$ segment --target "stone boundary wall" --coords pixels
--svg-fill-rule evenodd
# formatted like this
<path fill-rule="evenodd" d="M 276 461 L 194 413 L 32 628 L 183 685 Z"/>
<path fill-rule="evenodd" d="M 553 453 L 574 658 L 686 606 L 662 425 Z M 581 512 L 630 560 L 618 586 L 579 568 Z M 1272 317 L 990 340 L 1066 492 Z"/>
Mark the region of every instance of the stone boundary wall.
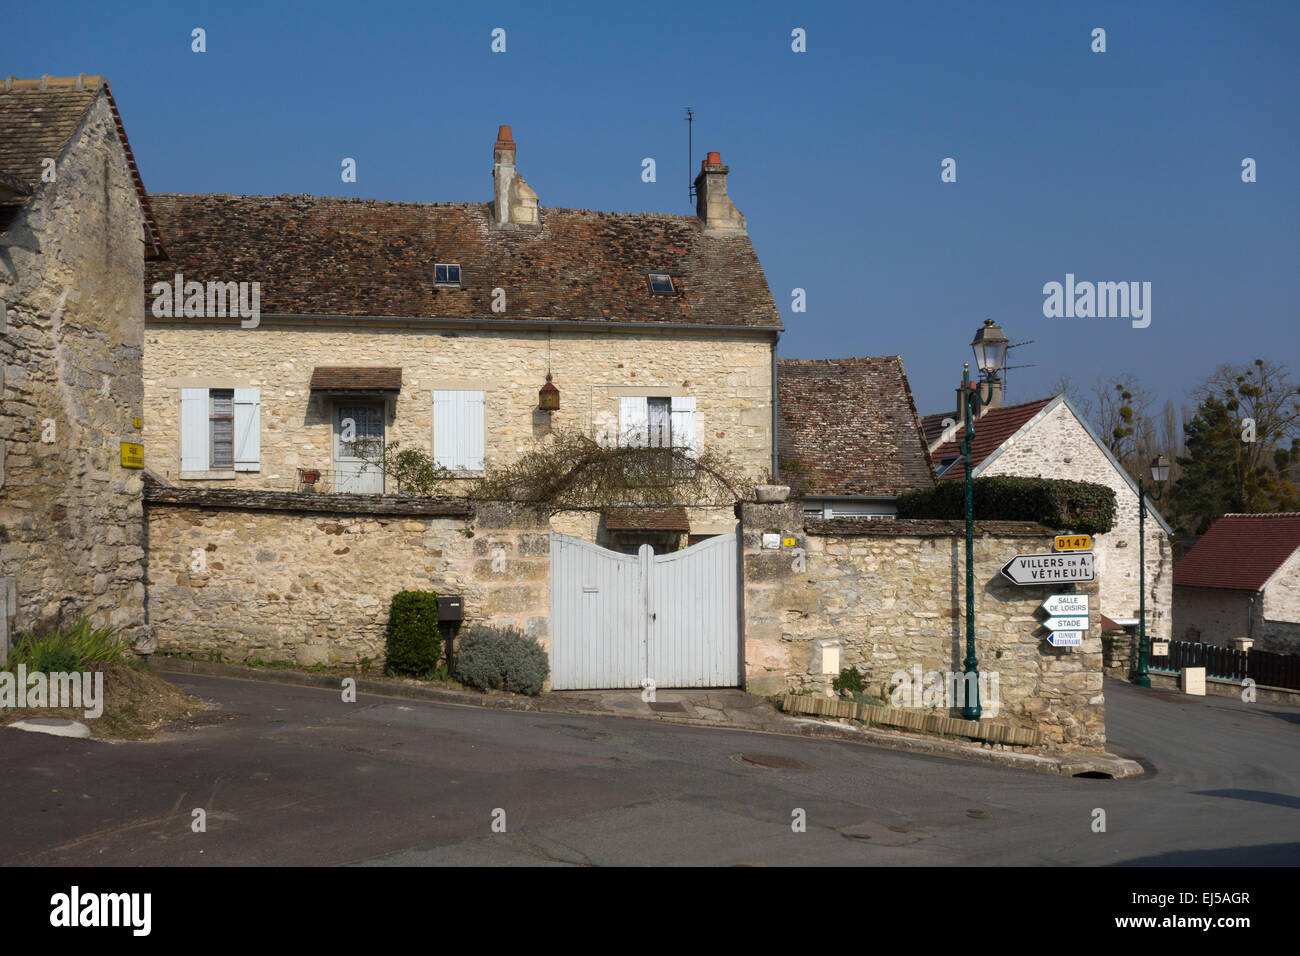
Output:
<path fill-rule="evenodd" d="M 824 696 L 841 667 L 857 667 L 867 677 L 869 694 L 888 693 L 895 672 L 961 672 L 965 655 L 964 608 L 964 523 L 949 521 L 859 520 L 804 521 L 801 501 L 741 505 L 744 565 L 745 678 L 747 690 L 768 694 L 803 688 Z M 976 641 L 980 672 L 998 675 L 998 713 L 985 702 L 984 717 L 1041 731 L 1050 747 L 1100 749 L 1105 744 L 1100 615 L 1097 582 L 1074 585 L 1078 592 L 1092 595 L 1090 628 L 1079 648 L 1056 648 L 1048 644 L 1039 606 L 1050 594 L 1070 589 L 1062 586 L 1015 586 L 1000 575 L 1000 567 L 1016 553 L 1046 553 L 1052 550 L 1051 530 L 1026 522 L 982 522 L 976 527 Z M 795 538 L 794 546 L 768 551 L 760 547 L 764 531 Z M 930 707 L 935 713 L 959 717 L 960 709 Z"/>
<path fill-rule="evenodd" d="M 160 651 L 204 655 L 215 653 L 228 660 L 289 660 L 301 664 L 357 663 L 365 657 L 381 665 L 385 655 L 385 633 L 391 597 L 400 590 L 417 589 L 464 597 L 464 629 L 474 623 L 518 626 L 549 650 L 549 534 L 546 522 L 510 505 L 485 505 L 473 510 L 459 502 L 422 501 L 391 496 L 323 495 L 150 487 L 146 491 L 147 610 Z"/>

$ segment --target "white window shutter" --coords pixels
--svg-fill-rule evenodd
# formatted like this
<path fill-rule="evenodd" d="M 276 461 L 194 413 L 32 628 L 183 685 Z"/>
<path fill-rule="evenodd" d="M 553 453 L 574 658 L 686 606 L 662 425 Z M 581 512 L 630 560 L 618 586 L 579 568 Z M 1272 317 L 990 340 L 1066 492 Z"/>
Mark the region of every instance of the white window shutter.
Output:
<path fill-rule="evenodd" d="M 469 391 L 463 393 L 465 400 L 462 413 L 463 417 L 465 440 L 465 468 L 472 471 L 484 471 L 485 447 L 485 399 L 483 391 Z"/>
<path fill-rule="evenodd" d="M 436 465 L 451 469 L 456 469 L 455 424 L 453 404 L 456 392 L 436 390 L 434 394 L 433 437 L 434 460 Z"/>
<path fill-rule="evenodd" d="M 485 456 L 485 397 L 483 391 L 457 390 L 439 390 L 434 392 L 434 460 L 437 465 L 459 471 L 483 471 Z"/>
<path fill-rule="evenodd" d="M 671 424 L 672 446 L 688 448 L 693 456 L 697 450 L 696 437 L 696 399 L 692 397 L 672 397 L 671 402 Z"/>
<path fill-rule="evenodd" d="M 620 406 L 620 444 L 626 447 L 644 447 L 648 445 L 648 402 L 646 397 L 623 397 Z"/>
<path fill-rule="evenodd" d="M 234 466 L 236 471 L 257 471 L 260 467 L 260 390 L 255 388 L 238 389 L 234 389 Z"/>
<path fill-rule="evenodd" d="M 210 458 L 208 388 L 181 388 L 181 472 L 208 471 Z"/>

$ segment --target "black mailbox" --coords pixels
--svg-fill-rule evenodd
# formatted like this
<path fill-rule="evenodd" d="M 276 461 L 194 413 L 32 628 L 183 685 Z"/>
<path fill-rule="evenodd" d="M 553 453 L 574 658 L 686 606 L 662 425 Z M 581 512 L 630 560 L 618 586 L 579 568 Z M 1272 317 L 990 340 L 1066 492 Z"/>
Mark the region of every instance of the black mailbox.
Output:
<path fill-rule="evenodd" d="M 438 597 L 438 622 L 459 622 L 463 620 L 463 601 L 462 596 L 456 596 Z"/>

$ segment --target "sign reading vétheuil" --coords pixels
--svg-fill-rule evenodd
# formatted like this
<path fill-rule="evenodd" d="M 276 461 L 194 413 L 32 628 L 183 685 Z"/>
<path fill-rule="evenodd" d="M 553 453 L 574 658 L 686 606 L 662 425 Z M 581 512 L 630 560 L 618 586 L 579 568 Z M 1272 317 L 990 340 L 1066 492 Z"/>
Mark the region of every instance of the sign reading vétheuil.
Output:
<path fill-rule="evenodd" d="M 1017 555 L 1001 568 L 1001 573 L 1015 584 L 1024 585 L 1086 582 L 1094 580 L 1094 556 L 1092 552 L 1062 552 L 1050 554 Z"/>

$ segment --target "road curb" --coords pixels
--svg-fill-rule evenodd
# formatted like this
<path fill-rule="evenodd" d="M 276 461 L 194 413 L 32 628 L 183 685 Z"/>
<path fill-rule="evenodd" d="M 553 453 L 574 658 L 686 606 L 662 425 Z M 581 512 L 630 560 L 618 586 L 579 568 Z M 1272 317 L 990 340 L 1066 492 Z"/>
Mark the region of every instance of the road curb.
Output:
<path fill-rule="evenodd" d="M 612 717 L 689 726 L 791 736 L 823 738 L 933 756 L 966 760 L 1062 776 L 1103 775 L 1118 779 L 1141 775 L 1145 772 L 1139 763 L 1113 754 L 1067 754 L 1052 756 L 988 750 L 945 741 L 892 734 L 873 729 L 861 729 L 825 721 L 780 716 L 759 726 L 734 722 L 708 721 L 657 714 L 630 714 L 584 706 L 579 702 L 542 697 L 523 698 L 512 695 L 460 691 L 410 684 L 400 681 L 354 677 L 358 693 L 521 712 L 574 714 L 585 716 Z M 290 670 L 276 670 L 237 664 L 169 658 L 154 661 L 159 673 L 194 674 L 338 690 L 343 676 Z"/>

